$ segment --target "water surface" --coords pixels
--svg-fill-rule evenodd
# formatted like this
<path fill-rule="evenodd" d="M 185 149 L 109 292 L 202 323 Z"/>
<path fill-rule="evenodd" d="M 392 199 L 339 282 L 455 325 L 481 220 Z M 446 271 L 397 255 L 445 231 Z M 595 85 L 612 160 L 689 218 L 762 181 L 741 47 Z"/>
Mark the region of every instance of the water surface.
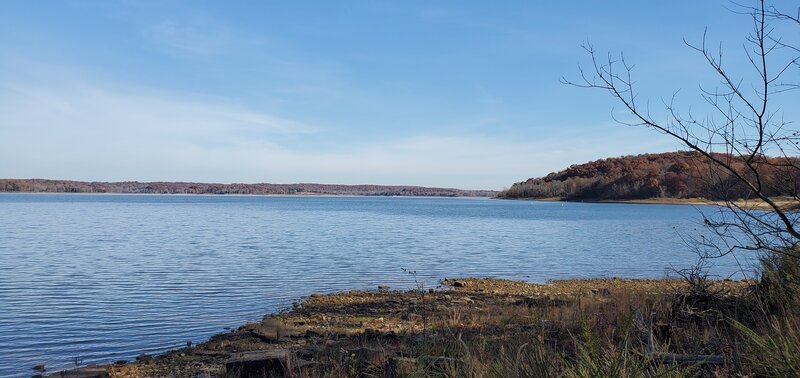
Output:
<path fill-rule="evenodd" d="M 671 205 L 592 204 L 453 198 L 204 196 L 156 195 L 112 195 L 0 194 L 0 376 L 30 376 L 32 366 L 43 362 L 52 369 L 67 367 L 76 360 L 85 364 L 130 359 L 141 353 L 156 353 L 193 342 L 286 307 L 305 294 L 388 285 L 398 289 L 413 287 L 413 279 L 400 268 L 417 271 L 418 278 L 429 287 L 444 277 L 486 276 L 536 281 L 578 277 L 663 277 L 667 268 L 689 266 L 697 257 L 678 241 L 678 232 L 691 232 L 699 215 L 696 207 Z M 729 258 L 714 261 L 713 272 L 726 275 L 738 269 L 736 261 Z"/>

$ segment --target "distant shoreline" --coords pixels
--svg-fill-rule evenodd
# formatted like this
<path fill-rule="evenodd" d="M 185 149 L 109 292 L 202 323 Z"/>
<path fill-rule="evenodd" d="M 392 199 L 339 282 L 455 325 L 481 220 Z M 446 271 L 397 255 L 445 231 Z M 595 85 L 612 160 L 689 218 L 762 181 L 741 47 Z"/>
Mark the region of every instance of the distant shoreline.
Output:
<path fill-rule="evenodd" d="M 514 198 L 509 200 L 521 200 L 532 201 L 555 202 L 586 203 L 604 203 L 627 204 L 646 204 L 669 205 L 722 205 L 722 202 L 716 202 L 700 198 L 659 198 L 637 199 L 600 200 L 572 200 L 559 197 L 549 197 L 545 198 Z"/>
<path fill-rule="evenodd" d="M 116 194 L 161 194 L 222 195 L 259 195 L 332 196 L 350 195 L 355 196 L 411 196 L 434 197 L 495 197 L 500 192 L 491 190 L 473 190 L 405 185 L 382 185 L 360 184 L 356 185 L 334 184 L 304 183 L 281 184 L 265 183 L 233 183 L 227 184 L 217 183 L 181 182 L 142 182 L 134 181 L 112 182 L 95 182 L 41 179 L 0 179 L 0 192 L 23 193 Z"/>
<path fill-rule="evenodd" d="M 538 198 L 502 198 L 495 195 L 483 195 L 475 194 L 465 195 L 433 194 L 429 195 L 421 194 L 380 194 L 324 193 L 306 192 L 289 194 L 275 193 L 175 193 L 121 192 L 108 192 L 26 191 L 6 191 L 0 190 L 0 195 L 9 194 L 38 195 L 62 195 L 79 196 L 83 195 L 130 196 L 179 196 L 236 197 L 333 197 L 365 197 L 446 198 L 496 199 L 500 200 L 521 201 L 557 202 L 572 203 L 613 204 L 675 205 L 688 206 L 711 206 L 726 207 L 725 201 L 713 201 L 701 198 L 658 198 L 636 199 L 600 200 L 573 200 L 556 197 Z M 739 207 L 752 210 L 772 210 L 770 206 L 761 200 L 752 200 L 748 201 L 740 200 L 733 202 Z M 773 199 L 784 210 L 797 210 L 791 207 L 795 205 L 793 201 L 781 197 Z"/>
<path fill-rule="evenodd" d="M 680 205 L 703 206 L 715 206 L 726 207 L 725 201 L 714 201 L 702 198 L 658 198 L 636 199 L 602 200 L 573 200 L 557 197 L 548 197 L 546 198 L 514 198 L 508 200 L 520 200 L 533 201 L 554 202 L 616 204 L 638 204 L 661 205 Z M 760 200 L 735 200 L 734 204 L 744 209 L 757 210 L 773 210 L 768 204 Z M 792 206 L 797 205 L 791 198 L 779 197 L 771 199 L 784 210 L 793 210 Z"/>
<path fill-rule="evenodd" d="M 332 194 L 310 193 L 284 194 L 250 194 L 228 193 L 217 194 L 213 193 L 139 193 L 117 192 L 34 192 L 12 191 L 0 191 L 0 196 L 17 194 L 22 195 L 56 195 L 79 196 L 95 196 L 99 195 L 106 196 L 165 196 L 208 197 L 310 197 L 340 197 L 345 198 L 349 197 L 356 198 L 382 197 L 387 198 L 448 198 L 477 199 L 498 199 L 493 196 L 465 196 L 425 195 L 389 195 L 367 194 Z"/>

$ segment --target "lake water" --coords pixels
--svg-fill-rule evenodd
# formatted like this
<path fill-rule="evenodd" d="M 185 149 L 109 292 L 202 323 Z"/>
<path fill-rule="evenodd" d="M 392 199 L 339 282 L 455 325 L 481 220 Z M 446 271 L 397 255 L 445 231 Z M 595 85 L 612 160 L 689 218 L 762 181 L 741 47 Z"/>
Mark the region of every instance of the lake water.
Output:
<path fill-rule="evenodd" d="M 679 242 L 678 234 L 697 227 L 698 209 L 690 206 L 566 203 L 457 198 L 318 197 L 0 194 L 0 376 L 31 376 L 33 366 L 43 362 L 51 371 L 71 366 L 77 358 L 82 364 L 131 359 L 141 353 L 155 353 L 207 339 L 211 335 L 286 307 L 305 294 L 388 285 L 400 290 L 414 286 L 413 278 L 400 269 L 415 270 L 428 288 L 445 277 L 486 276 L 536 281 L 577 277 L 663 277 L 667 268 L 690 266 L 697 257 Z M 733 258 L 715 260 L 713 271 L 724 276 L 739 269 Z"/>

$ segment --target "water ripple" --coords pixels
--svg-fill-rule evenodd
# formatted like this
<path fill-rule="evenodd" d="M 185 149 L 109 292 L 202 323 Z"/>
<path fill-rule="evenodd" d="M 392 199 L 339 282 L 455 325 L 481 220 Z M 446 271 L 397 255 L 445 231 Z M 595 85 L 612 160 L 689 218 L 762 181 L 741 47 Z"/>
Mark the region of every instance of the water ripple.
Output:
<path fill-rule="evenodd" d="M 100 363 L 132 358 L 141 353 L 157 353 L 193 342 L 290 305 L 303 295 L 387 284 L 399 289 L 414 287 L 414 278 L 400 269 L 417 270 L 417 279 L 430 288 L 446 276 L 489 276 L 537 281 L 555 278 L 601 276 L 662 277 L 668 265 L 687 266 L 695 257 L 676 241 L 676 231 L 690 232 L 698 215 L 694 208 L 682 206 L 571 204 L 471 199 L 313 197 L 32 195 L 2 194 L 0 198 L 0 377 L 27 376 L 35 364 L 44 363 L 53 371 L 71 366 L 76 359 L 82 363 Z M 715 271 L 728 273 L 736 270 L 733 259 L 716 261 Z"/>

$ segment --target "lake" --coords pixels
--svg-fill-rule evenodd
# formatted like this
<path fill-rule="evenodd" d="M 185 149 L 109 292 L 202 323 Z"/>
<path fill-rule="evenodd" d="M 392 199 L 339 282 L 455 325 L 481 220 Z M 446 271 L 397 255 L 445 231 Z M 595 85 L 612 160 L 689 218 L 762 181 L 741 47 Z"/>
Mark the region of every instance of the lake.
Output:
<path fill-rule="evenodd" d="M 394 290 L 414 287 L 414 277 L 403 270 L 417 271 L 416 277 L 427 289 L 446 277 L 477 276 L 542 281 L 550 279 L 613 276 L 662 278 L 669 267 L 688 267 L 697 258 L 678 236 L 698 228 L 699 207 L 672 205 L 595 204 L 455 198 L 126 195 L 0 194 L 0 376 L 31 376 L 33 366 L 43 362 L 51 372 L 78 363 L 102 363 L 156 353 L 197 341 L 286 307 L 307 294 L 390 285 Z M 728 258 L 713 260 L 712 272 L 726 277 L 739 269 L 736 259 Z"/>

